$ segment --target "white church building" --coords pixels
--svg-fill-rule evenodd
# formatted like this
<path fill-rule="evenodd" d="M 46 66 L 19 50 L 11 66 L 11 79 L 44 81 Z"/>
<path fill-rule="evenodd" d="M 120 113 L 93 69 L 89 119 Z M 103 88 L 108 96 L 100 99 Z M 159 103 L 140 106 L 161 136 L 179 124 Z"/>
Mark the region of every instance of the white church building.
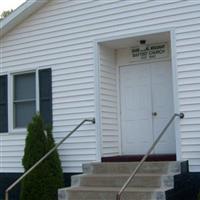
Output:
<path fill-rule="evenodd" d="M 183 112 L 186 117 L 182 120 L 176 119 L 152 153 L 156 155 L 175 155 L 177 161 L 188 160 L 190 172 L 200 172 L 200 1 L 186 0 L 157 0 L 153 1 L 143 0 L 47 0 L 28 0 L 10 15 L 0 22 L 0 46 L 1 50 L 0 65 L 0 174 L 11 176 L 15 173 L 24 173 L 21 161 L 24 151 L 25 138 L 27 133 L 26 127 L 35 112 L 41 112 L 47 122 L 51 122 L 53 126 L 53 132 L 56 142 L 60 141 L 64 136 L 85 118 L 96 118 L 96 124 L 86 123 L 59 148 L 59 152 L 64 173 L 79 173 L 83 163 L 99 161 L 106 157 L 143 155 L 154 141 L 162 129 L 173 114 Z"/>

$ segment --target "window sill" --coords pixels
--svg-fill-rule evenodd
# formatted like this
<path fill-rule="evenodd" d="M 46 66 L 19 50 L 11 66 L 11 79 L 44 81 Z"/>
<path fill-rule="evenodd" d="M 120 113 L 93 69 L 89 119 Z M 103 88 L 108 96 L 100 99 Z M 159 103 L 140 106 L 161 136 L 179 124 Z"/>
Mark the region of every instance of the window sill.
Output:
<path fill-rule="evenodd" d="M 9 135 L 26 135 L 27 133 L 27 129 L 25 128 L 21 128 L 19 129 L 14 129 L 8 132 L 4 132 L 0 133 L 0 137 L 2 134 L 2 136 Z"/>
<path fill-rule="evenodd" d="M 11 129 L 10 134 L 23 134 L 27 133 L 27 129 L 25 128 L 17 128 L 12 130 Z"/>

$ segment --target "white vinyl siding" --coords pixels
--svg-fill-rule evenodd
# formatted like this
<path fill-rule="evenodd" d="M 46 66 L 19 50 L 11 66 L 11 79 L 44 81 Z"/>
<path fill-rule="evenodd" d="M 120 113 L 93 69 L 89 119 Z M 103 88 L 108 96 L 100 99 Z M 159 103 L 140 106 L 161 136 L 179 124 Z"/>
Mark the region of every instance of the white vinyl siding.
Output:
<path fill-rule="evenodd" d="M 190 170 L 195 171 L 200 171 L 200 133 L 200 127 L 199 123 L 200 119 L 200 67 L 200 2 L 190 0 L 186 1 L 176 0 L 157 0 L 153 1 L 143 0 L 138 0 L 134 1 L 130 0 L 105 0 L 99 1 L 85 0 L 81 1 L 77 0 L 72 1 L 52 0 L 37 12 L 32 15 L 22 23 L 16 27 L 1 39 L 2 55 L 0 65 L 0 72 L 7 73 L 42 67 L 52 67 L 53 95 L 53 115 L 54 135 L 57 142 L 69 131 L 85 117 L 95 117 L 95 75 L 94 71 L 95 65 L 93 44 L 95 40 L 123 35 L 129 35 L 147 31 L 153 31 L 161 29 L 169 29 L 174 28 L 175 32 L 175 36 L 177 60 L 178 94 L 180 110 L 185 112 L 186 116 L 181 122 L 180 130 L 181 132 L 181 155 L 182 159 L 189 159 L 190 163 Z M 81 170 L 81 163 L 96 160 L 97 156 L 96 131 L 94 125 L 83 125 L 59 150 L 61 156 L 63 168 L 65 172 L 76 172 Z M 19 172 L 23 171 L 21 164 L 21 158 L 23 154 L 23 148 L 25 135 L 12 133 L 0 136 L 1 151 L 0 166 L 0 171 L 5 172 Z M 114 155 L 117 151 L 111 151 Z M 107 154 L 108 150 L 102 150 Z M 114 119 L 113 126 L 116 123 Z"/>
<path fill-rule="evenodd" d="M 104 157 L 116 155 L 120 155 L 119 129 L 118 120 L 118 100 L 117 95 L 118 97 L 117 88 L 118 83 L 117 78 L 117 69 L 115 60 L 115 51 L 112 49 L 110 49 L 101 45 L 100 48 L 100 88 L 101 120 L 101 124 L 102 156 Z"/>

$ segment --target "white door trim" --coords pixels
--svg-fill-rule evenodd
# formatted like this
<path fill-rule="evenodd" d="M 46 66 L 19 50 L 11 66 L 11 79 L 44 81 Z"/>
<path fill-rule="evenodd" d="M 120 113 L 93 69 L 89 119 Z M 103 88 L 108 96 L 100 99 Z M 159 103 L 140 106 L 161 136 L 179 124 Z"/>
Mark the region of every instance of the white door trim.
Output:
<path fill-rule="evenodd" d="M 101 116 L 101 112 L 100 95 L 100 74 L 101 76 L 100 69 L 100 47 L 97 41 L 94 42 L 94 48 L 93 46 L 94 52 L 94 63 L 95 67 L 94 72 L 95 80 L 95 120 L 96 138 L 96 158 L 97 161 L 101 161 L 102 153 L 102 135 Z"/>
<path fill-rule="evenodd" d="M 101 128 L 102 130 L 100 116 L 101 111 L 100 100 L 100 65 L 99 61 L 100 57 L 99 52 L 99 47 L 100 43 L 108 41 L 111 41 L 119 39 L 123 39 L 127 38 L 147 35 L 151 34 L 168 32 L 170 33 L 171 47 L 171 61 L 173 85 L 174 99 L 174 108 L 175 112 L 180 113 L 178 96 L 177 81 L 177 73 L 176 68 L 177 70 L 176 55 L 176 38 L 175 27 L 169 27 L 167 28 L 150 30 L 148 31 L 137 32 L 130 34 L 125 34 L 117 36 L 111 37 L 105 37 L 99 38 L 94 40 L 93 44 L 94 50 L 94 65 L 95 87 L 95 106 L 96 114 L 95 112 L 96 122 L 96 130 L 97 153 L 97 157 L 99 161 L 102 156 L 102 151 L 101 153 L 102 148 L 101 141 Z M 177 119 L 175 123 L 176 146 L 176 154 L 177 160 L 181 160 L 181 154 L 180 127 L 179 122 Z M 118 106 L 120 105 L 119 96 L 118 97 Z M 119 78 L 118 80 L 118 89 L 119 87 Z M 118 116 L 120 116 L 120 112 L 118 112 Z M 119 65 L 115 67 L 119 68 Z M 119 124 L 119 127 L 121 127 L 121 124 Z M 119 129 L 119 130 L 121 134 L 121 129 Z M 121 144 L 121 141 L 118 142 Z M 120 107 L 118 107 L 119 111 Z M 121 150 L 121 145 L 120 148 Z"/>
<path fill-rule="evenodd" d="M 178 85 L 177 70 L 177 66 L 176 57 L 177 59 L 176 50 L 176 36 L 175 29 L 172 29 L 170 32 L 171 50 L 171 61 L 172 73 L 173 89 L 174 105 L 174 109 L 175 113 L 180 113 L 180 108 L 178 96 Z M 176 158 L 178 161 L 181 160 L 181 139 L 180 126 L 179 119 L 177 120 L 175 120 L 175 130 L 176 148 Z"/>

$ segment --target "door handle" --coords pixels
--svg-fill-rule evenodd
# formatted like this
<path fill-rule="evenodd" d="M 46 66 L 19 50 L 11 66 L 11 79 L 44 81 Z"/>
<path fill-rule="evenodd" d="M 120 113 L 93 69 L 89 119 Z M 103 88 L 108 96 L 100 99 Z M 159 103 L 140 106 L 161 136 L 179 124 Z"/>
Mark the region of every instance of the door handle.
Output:
<path fill-rule="evenodd" d="M 153 112 L 152 114 L 153 116 L 157 116 L 157 112 Z"/>

